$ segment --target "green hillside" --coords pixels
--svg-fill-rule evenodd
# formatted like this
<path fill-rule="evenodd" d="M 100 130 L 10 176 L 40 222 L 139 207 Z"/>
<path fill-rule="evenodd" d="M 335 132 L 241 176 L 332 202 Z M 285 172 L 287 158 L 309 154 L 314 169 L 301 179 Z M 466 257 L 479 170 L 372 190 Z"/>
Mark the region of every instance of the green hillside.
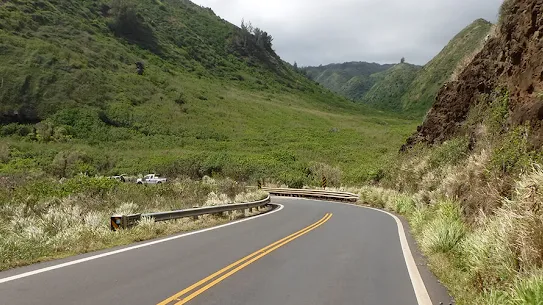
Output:
<path fill-rule="evenodd" d="M 371 88 L 363 97 L 361 100 L 364 103 L 380 109 L 397 110 L 401 110 L 401 104 L 398 102 L 408 89 L 410 85 L 422 67 L 406 63 L 400 63 L 385 71 L 370 76 L 375 79 L 375 83 Z"/>
<path fill-rule="evenodd" d="M 424 67 L 413 82 L 406 93 L 402 98 L 402 103 L 403 107 L 406 111 L 423 114 L 432 106 L 439 89 L 448 80 L 449 80 L 459 65 L 461 65 L 465 58 L 470 56 L 482 46 L 485 37 L 489 34 L 492 24 L 484 19 L 478 19 L 467 27 L 454 37 L 442 51 L 427 64 Z"/>
<path fill-rule="evenodd" d="M 2 3 L 0 13 L 0 175 L 71 177 L 82 172 L 90 175 L 157 172 L 164 175 L 200 178 L 205 175 L 224 175 L 243 181 L 264 177 L 291 185 L 310 184 L 323 170 L 338 173 L 343 182 L 373 179 L 379 167 L 415 128 L 414 122 L 383 115 L 324 90 L 282 61 L 273 51 L 271 35 L 249 25 L 239 28 L 217 17 L 211 9 L 199 7 L 189 1 L 169 0 L 113 0 L 91 1 L 18 0 Z M 144 63 L 143 76 L 137 73 L 135 62 Z"/>
<path fill-rule="evenodd" d="M 460 69 L 464 62 L 469 62 L 469 58 L 481 47 L 485 37 L 489 34 L 492 24 L 485 20 L 478 19 L 455 36 L 449 43 L 438 55 L 422 68 L 412 65 L 401 66 L 395 65 L 383 65 L 364 63 L 352 63 L 336 64 L 318 67 L 306 67 L 307 76 L 331 90 L 347 98 L 365 103 L 383 110 L 402 112 L 418 118 L 424 114 L 432 105 L 439 89 L 445 82 L 451 78 L 456 69 Z"/>
<path fill-rule="evenodd" d="M 189 73 L 201 79 L 213 77 L 223 80 L 236 80 L 253 89 L 286 85 L 291 88 L 301 89 L 306 83 L 290 69 L 285 66 L 271 48 L 271 37 L 257 29 L 248 29 L 254 33 L 259 32 L 260 38 L 250 34 L 216 17 L 210 9 L 204 9 L 188 1 L 143 1 L 121 0 L 85 1 L 16 1 L 3 4 L 0 21 L 1 37 L 1 76 L 4 80 L 1 94 L 2 106 L 0 113 L 1 122 L 37 122 L 56 114 L 60 109 L 93 107 L 104 112 L 106 116 L 115 116 L 109 109 L 112 103 L 130 112 L 133 107 L 165 98 L 181 102 L 185 98 L 190 99 L 190 93 L 178 82 L 174 81 L 179 75 Z M 144 78 L 135 74 L 135 63 L 141 61 L 146 65 Z M 118 125 L 128 125 L 123 122 L 113 122 Z"/>
<path fill-rule="evenodd" d="M 347 62 L 349 63 L 327 65 L 318 67 L 309 67 L 303 68 L 307 76 L 325 87 L 351 100 L 358 101 L 378 109 L 392 111 L 398 111 L 402 110 L 402 106 L 400 102 L 403 95 L 408 90 L 411 83 L 416 76 L 421 67 L 406 63 L 401 63 L 396 65 L 390 64 L 382 65 L 374 63 L 358 62 Z"/>
<path fill-rule="evenodd" d="M 387 70 L 394 65 L 381 65 L 376 63 L 358 62 L 349 62 L 340 64 L 332 64 L 316 67 L 307 67 L 303 68 L 308 77 L 334 92 L 353 100 L 359 100 L 375 83 L 375 79 L 371 77 L 373 74 Z"/>

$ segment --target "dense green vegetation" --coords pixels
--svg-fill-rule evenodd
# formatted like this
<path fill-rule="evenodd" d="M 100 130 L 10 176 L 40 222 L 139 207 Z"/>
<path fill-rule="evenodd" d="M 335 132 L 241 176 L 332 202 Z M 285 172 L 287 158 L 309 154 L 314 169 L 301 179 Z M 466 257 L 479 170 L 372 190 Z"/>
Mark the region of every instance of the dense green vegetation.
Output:
<path fill-rule="evenodd" d="M 340 181 L 353 182 L 373 179 L 377 169 L 415 127 L 413 122 L 384 115 L 335 95 L 309 80 L 279 58 L 273 51 L 269 34 L 245 22 L 240 29 L 219 18 L 209 9 L 200 7 L 188 1 L 147 1 L 113 0 L 89 1 L 20 0 L 3 3 L 0 12 L 0 141 L 0 175 L 71 177 L 79 173 L 93 175 L 159 173 L 163 175 L 200 178 L 206 175 L 220 175 L 242 180 L 267 178 L 291 185 L 312 184 L 316 176 L 315 168 L 342 173 Z M 143 75 L 138 75 L 135 62 L 143 63 Z"/>
<path fill-rule="evenodd" d="M 402 112 L 411 117 L 419 118 L 426 113 L 433 103 L 439 90 L 444 83 L 454 77 L 473 57 L 474 53 L 478 51 L 482 46 L 485 36 L 489 34 L 492 24 L 480 18 L 464 29 L 452 39 L 446 47 L 434 58 L 422 68 L 402 62 L 398 65 L 384 65 L 365 63 L 353 63 L 335 64 L 324 66 L 303 68 L 309 78 L 316 81 L 325 87 L 350 99 L 362 102 L 384 110 Z"/>
<path fill-rule="evenodd" d="M 301 68 L 308 77 L 334 92 L 353 100 L 359 100 L 371 89 L 378 79 L 372 76 L 375 74 L 386 70 L 394 65 L 381 65 L 376 63 L 358 62 L 348 62 L 340 64 L 332 64 L 316 67 L 307 67 Z"/>
<path fill-rule="evenodd" d="M 385 71 L 370 76 L 375 79 L 375 85 L 365 94 L 361 100 L 364 103 L 380 109 L 401 111 L 401 105 L 396 101 L 399 101 L 408 89 L 413 80 L 422 67 L 406 63 L 400 63 Z"/>

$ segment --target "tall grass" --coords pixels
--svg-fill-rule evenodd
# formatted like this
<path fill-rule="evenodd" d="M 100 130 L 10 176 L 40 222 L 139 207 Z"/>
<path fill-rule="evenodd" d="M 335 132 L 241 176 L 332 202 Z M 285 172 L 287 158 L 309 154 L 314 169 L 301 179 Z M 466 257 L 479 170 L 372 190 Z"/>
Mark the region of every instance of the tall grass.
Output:
<path fill-rule="evenodd" d="M 542 184 L 543 172 L 537 165 L 532 172 L 523 176 L 515 186 L 515 195 L 513 199 L 503 199 L 507 203 L 493 215 L 480 214 L 478 223 L 468 224 L 459 202 L 435 196 L 428 204 L 420 202 L 419 196 L 406 194 L 375 186 L 369 186 L 351 190 L 361 195 L 360 203 L 369 203 L 405 215 L 410 223 L 412 231 L 424 253 L 428 256 L 430 266 L 449 289 L 459 304 L 541 305 L 543 279 L 541 275 L 543 267 L 543 213 L 537 207 L 543 203 L 538 190 Z"/>
<path fill-rule="evenodd" d="M 472 108 L 464 125 L 455 138 L 436 146 L 419 146 L 399 156 L 399 160 L 386 170 L 386 176 L 381 186 L 366 186 L 360 190 L 362 202 L 391 210 L 405 215 L 422 250 L 427 255 L 430 267 L 447 287 L 459 304 L 497 304 L 504 305 L 515 304 L 541 305 L 541 295 L 543 263 L 543 170 L 541 166 L 542 154 L 529 148 L 527 139 L 530 135 L 530 129 L 524 126 L 514 127 L 509 125 L 508 114 L 509 94 L 505 91 L 496 89 L 495 93 L 481 96 L 479 103 Z"/>
<path fill-rule="evenodd" d="M 93 178 L 82 176 L 60 182 L 54 180 L 32 181 L 9 190 L 3 188 L 0 192 L 1 203 L 0 208 L 0 270 L 65 256 L 92 251 L 109 247 L 152 238 L 226 222 L 230 219 L 244 217 L 239 212 L 225 217 L 203 216 L 199 220 L 185 219 L 161 223 L 156 223 L 149 219 L 144 219 L 133 229 L 114 232 L 110 230 L 109 221 L 111 215 L 153 212 L 188 208 L 198 205 L 209 204 L 209 198 L 221 198 L 220 204 L 251 201 L 264 198 L 266 194 L 262 192 L 246 192 L 244 186 L 227 180 L 215 180 L 211 184 L 208 178 L 205 182 L 182 179 L 158 186 L 144 186 L 132 184 L 122 184 L 106 178 Z"/>

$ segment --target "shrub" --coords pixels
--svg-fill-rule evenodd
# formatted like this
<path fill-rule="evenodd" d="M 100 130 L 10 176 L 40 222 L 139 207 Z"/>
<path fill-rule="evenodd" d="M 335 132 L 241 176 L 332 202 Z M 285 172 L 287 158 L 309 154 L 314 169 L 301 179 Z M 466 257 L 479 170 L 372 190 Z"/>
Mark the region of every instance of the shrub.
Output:
<path fill-rule="evenodd" d="M 10 161 L 10 148 L 8 144 L 4 143 L 0 143 L 0 163 L 6 163 Z"/>
<path fill-rule="evenodd" d="M 19 127 L 19 124 L 15 123 L 10 123 L 0 128 L 0 135 L 3 136 L 9 136 L 15 134 L 16 134 L 17 131 Z"/>
<path fill-rule="evenodd" d="M 36 124 L 36 136 L 38 141 L 43 142 L 49 142 L 53 140 L 54 132 L 54 126 L 53 122 L 46 120 Z"/>
<path fill-rule="evenodd" d="M 287 187 L 291 188 L 295 188 L 299 189 L 303 188 L 307 181 L 306 177 L 302 175 L 294 173 L 288 172 L 284 173 L 280 179 L 281 182 L 287 185 Z"/>
<path fill-rule="evenodd" d="M 441 145 L 432 149 L 430 153 L 429 161 L 429 165 L 434 168 L 437 168 L 446 165 L 455 165 L 461 160 L 468 156 L 467 155 L 469 143 L 469 139 L 466 137 L 460 137 L 447 141 Z"/>
<path fill-rule="evenodd" d="M 409 196 L 404 195 L 400 195 L 395 198 L 395 212 L 408 216 L 415 212 L 415 211 L 417 207 L 415 200 Z"/>
<path fill-rule="evenodd" d="M 236 181 L 229 178 L 224 178 L 226 179 L 220 179 L 218 183 L 216 184 L 218 189 L 218 193 L 225 194 L 232 200 L 235 198 L 236 194 L 242 193 L 243 192 L 245 188 L 243 184 L 239 183 Z"/>
<path fill-rule="evenodd" d="M 57 154 L 54 158 L 52 162 L 49 167 L 49 171 L 54 175 L 61 178 L 64 177 L 73 177 L 78 174 L 83 173 L 87 175 L 94 175 L 98 173 L 98 171 L 94 164 L 93 160 L 87 153 L 80 151 L 74 150 L 72 151 L 62 151 Z"/>
<path fill-rule="evenodd" d="M 110 23 L 110 27 L 118 36 L 126 38 L 130 42 L 137 44 L 142 47 L 150 50 L 156 53 L 159 52 L 159 48 L 157 40 L 150 26 L 147 25 L 142 15 L 138 11 L 137 1 L 129 0 L 112 0 L 110 13 L 113 17 L 113 19 Z"/>
<path fill-rule="evenodd" d="M 426 225 L 422 232 L 421 243 L 422 248 L 431 253 L 447 253 L 453 250 L 465 235 L 466 229 L 461 217 L 461 212 L 459 207 L 456 203 L 448 201 L 440 202 L 430 211 L 435 215 L 429 224 Z"/>
<path fill-rule="evenodd" d="M 507 119 L 509 115 L 509 92 L 506 90 L 499 90 L 493 93 L 488 117 L 486 122 L 490 129 L 493 134 L 498 135 L 503 131 L 506 124 Z"/>
<path fill-rule="evenodd" d="M 527 304 L 532 305 L 539 305 L 543 304 L 543 272 L 539 272 L 532 275 L 524 279 L 518 280 L 513 287 L 511 292 L 512 296 L 511 305 L 523 305 Z"/>
<path fill-rule="evenodd" d="M 187 101 L 186 96 L 184 93 L 180 93 L 178 97 L 176 98 L 174 102 L 179 105 L 183 105 L 186 104 Z"/>
<path fill-rule="evenodd" d="M 340 186 L 341 184 L 342 171 L 337 167 L 333 167 L 327 164 L 323 163 L 316 162 L 312 162 L 309 166 L 309 170 L 312 184 L 315 185 L 321 186 L 322 180 L 324 176 L 327 181 L 327 186 Z"/>
<path fill-rule="evenodd" d="M 528 127 L 519 126 L 507 134 L 503 139 L 499 145 L 492 153 L 490 165 L 490 170 L 511 174 L 511 173 L 522 172 L 528 168 L 531 162 L 531 156 L 529 152 L 528 137 Z"/>

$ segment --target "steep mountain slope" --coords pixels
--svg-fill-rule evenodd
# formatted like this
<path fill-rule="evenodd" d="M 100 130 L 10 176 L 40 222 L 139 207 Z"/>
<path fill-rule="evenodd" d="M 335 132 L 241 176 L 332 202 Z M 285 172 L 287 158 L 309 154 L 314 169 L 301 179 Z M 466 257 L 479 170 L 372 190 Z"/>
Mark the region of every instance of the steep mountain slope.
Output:
<path fill-rule="evenodd" d="M 401 99 L 403 108 L 408 111 L 418 113 L 425 113 L 432 105 L 439 89 L 446 81 L 450 80 L 458 66 L 465 62 L 469 62 L 473 53 L 478 51 L 482 45 L 486 36 L 489 34 L 492 24 L 486 20 L 478 19 L 464 29 L 452 39 L 442 51 L 428 63 L 424 67 L 418 74 L 406 93 Z"/>
<path fill-rule="evenodd" d="M 543 108 L 543 2 L 539 0 L 507 0 L 502 3 L 499 22 L 483 47 L 453 81 L 446 83 L 439 91 L 436 101 L 422 124 L 404 146 L 396 163 L 387 171 L 387 185 L 404 193 L 395 200 L 395 210 L 407 215 L 433 269 L 454 296 L 458 305 L 485 304 L 541 304 L 543 293 Z"/>
<path fill-rule="evenodd" d="M 376 63 L 358 62 L 347 62 L 340 64 L 332 64 L 316 67 L 308 67 L 302 68 L 309 78 L 329 89 L 352 100 L 357 100 L 363 97 L 366 92 L 375 84 L 376 79 L 370 76 L 376 73 L 385 71 L 394 65 L 381 65 Z"/>
<path fill-rule="evenodd" d="M 420 117 L 427 112 L 433 103 L 440 87 L 454 76 L 456 69 L 470 60 L 473 55 L 482 45 L 491 28 L 492 24 L 482 19 L 478 19 L 455 36 L 441 52 L 422 68 L 412 65 L 402 67 L 410 69 L 399 69 L 394 65 L 383 65 L 358 63 L 367 68 L 359 75 L 352 73 L 353 63 L 338 64 L 319 67 L 310 67 L 304 68 L 309 77 L 331 90 L 351 99 L 361 101 L 380 109 L 404 112 L 416 117 Z M 367 67 L 378 67 L 384 69 L 380 71 L 372 70 Z M 377 73 L 389 70 L 386 77 Z M 394 77 L 399 77 L 395 81 Z"/>
<path fill-rule="evenodd" d="M 374 74 L 370 77 L 375 80 L 375 84 L 371 88 L 362 98 L 361 101 L 366 104 L 370 105 L 379 109 L 392 110 L 402 110 L 402 106 L 399 102 L 422 67 L 406 63 L 400 63 L 385 71 Z"/>
<path fill-rule="evenodd" d="M 543 17 L 538 10 L 542 8 L 543 4 L 537 0 L 521 1 L 508 0 L 504 4 L 500 23 L 497 34 L 491 37 L 482 49 L 460 74 L 457 80 L 449 83 L 440 89 L 435 103 L 418 132 L 408 142 L 408 146 L 422 141 L 431 144 L 440 143 L 455 136 L 466 127 L 474 131 L 477 126 L 471 122 L 466 121 L 469 113 L 479 105 L 492 102 L 495 95 L 506 95 L 505 104 L 508 123 L 512 127 L 526 124 L 532 128 L 530 140 L 538 148 L 543 142 L 543 125 L 541 121 L 543 117 L 543 102 L 540 95 L 543 90 L 543 57 L 540 52 L 543 29 Z"/>
<path fill-rule="evenodd" d="M 1 76 L 4 80 L 1 95 L 0 122 L 37 122 L 71 105 L 96 107 L 105 111 L 110 103 L 127 102 L 134 105 L 156 98 L 159 91 L 173 100 L 182 95 L 182 88 L 167 88 L 164 77 L 175 77 L 176 73 L 194 72 L 200 77 L 214 76 L 223 79 L 244 79 L 244 74 L 250 75 L 248 82 L 253 87 L 263 87 L 267 79 L 273 84 L 278 83 L 295 87 L 297 82 L 302 80 L 291 69 L 287 68 L 271 48 L 271 42 L 262 43 L 255 39 L 268 39 L 267 33 L 257 38 L 216 17 L 210 9 L 204 9 L 188 1 L 132 1 L 124 0 L 102 1 L 20 1 L 3 3 L 0 22 L 2 49 Z M 147 66 L 147 77 L 136 77 L 134 63 L 141 61 Z M 76 86 L 67 83 L 72 82 L 86 85 Z"/>
<path fill-rule="evenodd" d="M 97 1 L 19 0 L 0 3 L 0 161 L 0 175 L 9 175 L 70 177 L 79 173 L 100 174 L 157 172 L 164 175 L 199 177 L 206 175 L 224 175 L 240 180 L 268 177 L 292 185 L 307 183 L 324 168 L 339 174 L 343 169 L 343 179 L 352 181 L 369 179 L 377 167 L 414 126 L 412 122 L 385 116 L 333 94 L 309 80 L 280 59 L 273 50 L 271 36 L 247 23 L 240 28 L 215 16 L 211 9 L 203 8 L 186 0 L 101 0 Z"/>

